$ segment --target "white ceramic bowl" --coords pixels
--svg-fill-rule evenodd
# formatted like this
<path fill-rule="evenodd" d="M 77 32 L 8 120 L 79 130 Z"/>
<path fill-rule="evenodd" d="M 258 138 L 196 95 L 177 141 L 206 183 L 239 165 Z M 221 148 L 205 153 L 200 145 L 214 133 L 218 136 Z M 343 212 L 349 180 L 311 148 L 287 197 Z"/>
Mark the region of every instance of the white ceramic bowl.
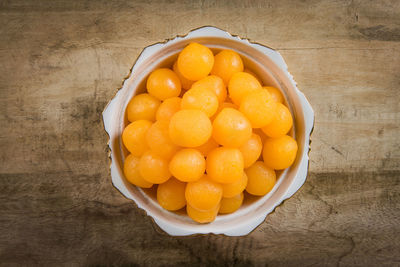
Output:
<path fill-rule="evenodd" d="M 103 113 L 103 120 L 105 129 L 109 136 L 109 146 L 111 150 L 111 174 L 113 184 L 123 195 L 132 200 L 151 217 L 158 226 L 170 235 L 181 236 L 186 235 L 212 233 L 233 236 L 239 236 L 248 234 L 264 221 L 267 215 L 286 199 L 292 196 L 305 182 L 308 166 L 309 141 L 314 121 L 314 113 L 304 94 L 299 91 L 294 80 L 287 70 L 287 66 L 279 53 L 268 47 L 232 35 L 227 32 L 214 27 L 203 27 L 193 30 L 184 36 L 146 47 L 139 56 L 132 69 L 130 76 L 124 81 L 123 86 L 109 103 Z M 284 171 L 277 173 L 278 179 L 274 189 L 263 197 L 252 197 L 248 196 L 240 209 L 232 214 L 217 216 L 216 220 L 208 224 L 199 224 L 193 221 L 183 213 L 168 212 L 159 206 L 155 197 L 154 190 L 144 190 L 132 185 L 124 178 L 123 169 L 123 161 L 127 153 L 122 144 L 121 134 L 127 123 L 125 112 L 127 104 L 134 95 L 145 91 L 145 82 L 149 73 L 157 67 L 171 66 L 180 51 L 191 42 L 196 42 L 206 45 L 215 52 L 222 49 L 228 48 L 237 51 L 241 56 L 246 66 L 255 72 L 262 80 L 265 85 L 271 85 L 281 89 L 285 97 L 287 105 L 291 111 L 294 119 L 294 125 L 290 134 L 296 138 L 299 147 L 297 156 L 293 165 Z"/>

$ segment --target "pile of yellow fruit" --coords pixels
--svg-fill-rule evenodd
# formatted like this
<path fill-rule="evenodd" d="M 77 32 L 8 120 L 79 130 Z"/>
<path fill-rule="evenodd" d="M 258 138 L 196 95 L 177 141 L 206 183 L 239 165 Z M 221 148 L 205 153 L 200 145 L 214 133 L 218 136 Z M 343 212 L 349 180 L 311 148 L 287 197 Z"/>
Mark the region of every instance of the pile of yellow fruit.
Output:
<path fill-rule="evenodd" d="M 152 71 L 147 80 L 147 92 L 133 97 L 129 103 L 126 111 L 129 122 L 122 134 L 123 143 L 130 153 L 124 160 L 124 173 L 127 180 L 136 186 L 147 188 L 157 185 L 157 199 L 160 205 L 167 210 L 174 211 L 186 208 L 188 216 L 198 223 L 207 223 L 213 221 L 218 213 L 224 214 L 234 212 L 242 205 L 244 197 L 243 190 L 252 195 L 262 196 L 268 193 L 276 183 L 276 170 L 281 170 L 291 166 L 295 159 L 298 147 L 296 141 L 287 134 L 292 127 L 293 121 L 291 113 L 283 103 L 283 97 L 279 89 L 262 85 L 259 79 L 251 71 L 246 69 L 239 54 L 231 50 L 222 50 L 214 56 L 209 47 L 196 43 L 191 43 L 182 50 L 172 68 L 160 68 Z"/>

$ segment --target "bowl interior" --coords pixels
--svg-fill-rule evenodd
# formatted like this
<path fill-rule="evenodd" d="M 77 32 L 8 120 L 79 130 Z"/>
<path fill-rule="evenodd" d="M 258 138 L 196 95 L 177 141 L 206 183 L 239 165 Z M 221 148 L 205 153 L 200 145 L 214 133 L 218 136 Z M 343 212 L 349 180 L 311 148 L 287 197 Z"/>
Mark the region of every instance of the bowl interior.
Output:
<path fill-rule="evenodd" d="M 277 172 L 277 183 L 271 192 L 262 197 L 255 197 L 247 194 L 241 208 L 233 214 L 218 215 L 216 220 L 210 224 L 200 225 L 187 217 L 184 210 L 173 212 L 166 211 L 158 205 L 156 198 L 156 185 L 149 189 L 141 189 L 134 186 L 124 179 L 124 185 L 146 211 L 159 220 L 173 224 L 181 228 L 189 228 L 197 227 L 199 232 L 206 231 L 211 225 L 216 233 L 220 229 L 224 229 L 242 224 L 252 220 L 260 214 L 260 210 L 271 209 L 282 197 L 295 177 L 298 167 L 299 159 L 303 153 L 305 129 L 303 115 L 300 102 L 293 86 L 280 68 L 267 56 L 259 50 L 242 41 L 236 41 L 231 39 L 214 37 L 210 38 L 203 37 L 199 38 L 184 39 L 165 44 L 157 52 L 150 55 L 133 68 L 133 79 L 128 89 L 123 92 L 123 101 L 119 107 L 119 121 L 115 123 L 119 134 L 112 151 L 114 158 L 122 176 L 123 162 L 128 153 L 122 143 L 121 134 L 128 122 L 125 112 L 126 106 L 134 95 L 145 92 L 146 80 L 151 71 L 160 67 L 172 67 L 180 51 L 191 42 L 201 43 L 209 47 L 215 54 L 222 49 L 232 49 L 240 54 L 246 67 L 255 73 L 262 81 L 264 85 L 278 87 L 285 97 L 285 101 L 291 112 L 295 123 L 290 133 L 298 142 L 299 150 L 294 164 L 289 168 L 283 171 Z"/>

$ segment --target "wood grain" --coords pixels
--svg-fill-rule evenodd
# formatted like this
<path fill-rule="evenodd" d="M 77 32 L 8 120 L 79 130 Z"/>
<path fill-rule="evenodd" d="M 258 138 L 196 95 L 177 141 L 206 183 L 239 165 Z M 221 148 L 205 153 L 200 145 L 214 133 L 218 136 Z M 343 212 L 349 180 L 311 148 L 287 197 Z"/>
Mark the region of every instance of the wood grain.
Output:
<path fill-rule="evenodd" d="M 63 0 L 47 1 L 0 1 L 0 263 L 5 266 L 30 265 L 125 265 L 174 266 L 182 264 L 196 265 L 281 266 L 315 265 L 320 266 L 400 266 L 400 93 L 400 1 L 324 1 L 316 0 L 294 1 L 70 1 Z M 212 235 L 175 238 L 159 232 L 145 214 L 111 186 L 107 154 L 107 137 L 102 127 L 101 112 L 119 87 L 143 47 L 205 25 L 212 25 L 277 49 L 285 59 L 300 89 L 305 93 L 316 113 L 310 156 L 310 175 L 301 190 L 279 207 L 250 235 L 238 238 Z"/>

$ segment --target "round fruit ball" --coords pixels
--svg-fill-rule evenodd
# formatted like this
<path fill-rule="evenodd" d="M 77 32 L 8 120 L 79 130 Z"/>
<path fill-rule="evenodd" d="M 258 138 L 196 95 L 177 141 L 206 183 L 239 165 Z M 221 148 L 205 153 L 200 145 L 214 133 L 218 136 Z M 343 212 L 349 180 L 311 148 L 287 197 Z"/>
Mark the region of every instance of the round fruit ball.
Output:
<path fill-rule="evenodd" d="M 263 148 L 262 141 L 259 135 L 253 133 L 249 139 L 247 140 L 245 144 L 240 147 L 239 148 L 243 156 L 244 162 L 244 168 L 247 168 L 257 161 L 257 160 L 260 156 Z"/>
<path fill-rule="evenodd" d="M 211 91 L 214 92 L 217 97 L 219 102 L 221 103 L 225 101 L 227 94 L 226 86 L 225 85 L 223 80 L 219 77 L 214 75 L 210 75 L 200 80 L 195 82 L 192 86 L 191 89 L 198 88 L 203 88 Z"/>
<path fill-rule="evenodd" d="M 199 223 L 209 223 L 215 220 L 216 217 L 218 213 L 220 206 L 221 205 L 218 205 L 214 208 L 210 210 L 206 211 L 201 211 L 194 208 L 191 205 L 187 204 L 186 209 L 188 216 L 193 220 Z"/>
<path fill-rule="evenodd" d="M 262 130 L 267 136 L 276 138 L 284 135 L 288 133 L 293 124 L 293 120 L 290 112 L 288 108 L 282 104 L 277 102 L 276 106 L 274 116 L 271 122 L 267 125 L 262 128 Z"/>
<path fill-rule="evenodd" d="M 179 96 L 181 89 L 181 83 L 178 77 L 175 72 L 170 69 L 166 68 L 160 68 L 152 72 L 148 78 L 146 86 L 148 91 L 150 95 L 152 95 L 160 100 L 164 100 L 168 98 L 175 97 Z"/>
<path fill-rule="evenodd" d="M 145 93 L 144 94 L 140 94 L 133 97 L 131 101 L 129 103 L 126 110 L 128 120 L 131 122 L 142 119 L 152 121 L 156 120 L 155 119 L 156 112 L 160 104 L 160 100 L 149 94 Z"/>
<path fill-rule="evenodd" d="M 264 89 L 261 89 L 250 93 L 243 98 L 241 102 L 239 110 L 249 119 L 253 128 L 260 128 L 267 125 L 271 122 L 273 118 L 275 113 L 276 103 L 272 98 L 268 91 Z"/>
<path fill-rule="evenodd" d="M 206 77 L 210 72 L 213 66 L 214 62 L 214 58 L 213 54 L 211 50 L 205 46 L 197 43 L 191 43 L 184 48 L 180 53 L 178 57 L 177 64 L 178 69 L 181 74 L 187 79 L 192 81 L 196 81 Z"/>
<path fill-rule="evenodd" d="M 184 94 L 182 98 L 181 105 L 181 109 L 196 109 L 204 111 L 209 118 L 217 111 L 218 107 L 218 99 L 216 95 L 213 91 L 201 86 L 193 87 Z"/>
<path fill-rule="evenodd" d="M 231 79 L 232 75 L 238 72 L 242 72 L 244 67 L 243 62 L 239 54 L 236 52 L 232 50 L 226 49 L 218 53 L 215 57 L 214 65 L 211 71 L 211 74 L 216 75 L 222 78 L 225 84 L 228 84 L 229 80 Z"/>
<path fill-rule="evenodd" d="M 220 144 L 224 146 L 231 147 L 240 147 L 251 137 L 252 131 L 251 125 L 249 121 L 242 113 L 235 109 L 231 108 L 224 108 L 216 117 L 213 122 L 213 130 L 212 135 L 215 140 Z"/>
<path fill-rule="evenodd" d="M 257 91 L 258 90 L 262 88 L 260 83 L 259 82 L 255 77 L 248 73 L 244 72 L 238 72 L 234 74 L 233 74 L 230 80 L 228 85 L 228 89 L 229 95 L 233 102 L 235 104 L 239 106 L 242 100 L 245 96 L 251 92 Z"/>
<path fill-rule="evenodd" d="M 169 171 L 168 165 L 168 161 L 164 158 L 158 154 L 150 150 L 144 153 L 139 162 L 139 171 L 142 177 L 147 181 L 154 184 L 160 184 L 165 182 L 171 177 L 171 173 Z"/>
<path fill-rule="evenodd" d="M 174 178 L 172 178 L 164 183 L 158 185 L 157 192 L 157 201 L 163 208 L 167 210 L 174 211 L 178 210 L 182 208 L 186 205 L 185 192 L 186 187 L 186 183 L 180 181 Z"/>
<path fill-rule="evenodd" d="M 263 159 L 266 166 L 273 169 L 277 170 L 281 170 L 287 168 L 292 165 L 296 157 L 297 152 L 298 148 L 297 142 L 290 136 L 285 135 L 277 138 L 267 138 L 265 141 L 263 151 Z"/>
<path fill-rule="evenodd" d="M 178 111 L 180 110 L 181 102 L 181 98 L 179 97 L 173 97 L 167 99 L 162 102 L 157 110 L 156 115 L 156 120 L 162 120 L 169 121 L 174 114 Z"/>
<path fill-rule="evenodd" d="M 167 159 L 169 159 L 175 154 L 179 147 L 171 141 L 169 134 L 169 125 L 168 121 L 157 121 L 151 125 L 146 134 L 146 141 L 148 146 L 154 153 L 158 154 Z"/>
<path fill-rule="evenodd" d="M 196 181 L 187 183 L 185 194 L 186 200 L 188 204 L 197 210 L 202 211 L 208 211 L 216 208 L 219 204 L 222 197 L 223 190 L 221 185 L 213 181 L 206 176 L 208 175 L 204 175 L 203 177 Z"/>
<path fill-rule="evenodd" d="M 223 197 L 226 198 L 230 198 L 235 196 L 244 191 L 246 187 L 248 182 L 248 178 L 245 172 L 243 172 L 243 174 L 241 178 L 236 181 L 232 183 L 225 184 L 221 184 L 223 188 Z"/>
<path fill-rule="evenodd" d="M 232 213 L 239 209 L 243 202 L 244 196 L 243 192 L 239 193 L 239 194 L 229 198 L 222 198 L 220 207 L 219 212 L 219 213 L 224 214 Z"/>
<path fill-rule="evenodd" d="M 259 78 L 255 72 L 247 68 L 246 68 L 242 71 L 249 74 L 250 74 L 257 79 L 257 80 L 261 85 L 262 83 L 262 82 L 260 78 Z"/>
<path fill-rule="evenodd" d="M 258 161 L 245 170 L 248 177 L 248 181 L 246 189 L 247 192 L 253 195 L 262 196 L 266 194 L 271 191 L 274 186 L 276 182 L 276 175 L 274 170 L 268 167 L 262 161 Z"/>
<path fill-rule="evenodd" d="M 177 145 L 185 147 L 196 147 L 202 145 L 207 142 L 210 137 L 211 137 L 212 129 L 211 121 L 208 117 L 203 111 L 199 110 L 189 109 L 191 110 L 181 110 L 175 113 L 172 117 L 170 121 L 169 128 L 169 134 L 172 141 Z"/>
<path fill-rule="evenodd" d="M 195 149 L 182 149 L 175 154 L 172 158 L 169 164 L 169 169 L 173 176 L 180 180 L 180 181 L 187 182 L 195 181 L 199 179 L 204 175 L 206 164 L 205 158 L 200 152 Z"/>
<path fill-rule="evenodd" d="M 148 148 L 145 137 L 148 130 L 152 124 L 149 120 L 138 120 L 129 124 L 123 131 L 122 136 L 122 140 L 124 145 L 131 154 L 135 156 L 141 156 Z"/>
<path fill-rule="evenodd" d="M 283 103 L 283 99 L 284 99 L 282 94 L 280 90 L 274 87 L 270 86 L 264 86 L 263 89 L 266 89 L 270 93 L 273 100 L 278 103 Z"/>
<path fill-rule="evenodd" d="M 244 166 L 243 161 L 243 156 L 239 149 L 223 147 L 219 147 L 210 152 L 206 160 L 206 170 L 209 177 L 216 182 L 221 183 L 233 183 L 242 178 Z"/>
<path fill-rule="evenodd" d="M 124 170 L 124 174 L 127 180 L 131 183 L 137 186 L 144 188 L 148 188 L 152 187 L 153 184 L 145 180 L 144 180 L 139 171 L 139 164 L 140 158 L 130 154 L 125 158 L 123 170 Z"/>

